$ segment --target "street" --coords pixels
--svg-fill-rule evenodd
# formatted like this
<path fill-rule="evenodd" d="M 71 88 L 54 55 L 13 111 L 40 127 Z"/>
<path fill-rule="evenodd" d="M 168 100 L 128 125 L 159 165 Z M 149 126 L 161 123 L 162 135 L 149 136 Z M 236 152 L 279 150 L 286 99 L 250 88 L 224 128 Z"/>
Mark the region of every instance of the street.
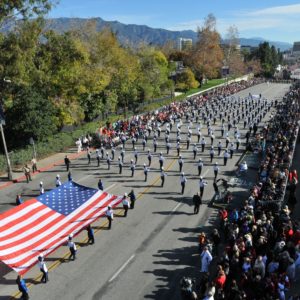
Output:
<path fill-rule="evenodd" d="M 172 143 L 170 154 L 166 155 L 164 136 L 164 128 L 158 143 L 158 151 L 153 157 L 148 178 L 148 182 L 144 182 L 143 163 L 147 163 L 147 148 L 153 149 L 152 138 L 149 139 L 145 151 L 142 151 L 141 139 L 137 144 L 137 148 L 140 153 L 134 177 L 130 177 L 130 159 L 134 159 L 131 142 L 127 142 L 123 174 L 118 174 L 117 158 L 120 152 L 117 147 L 115 159 L 112 163 L 111 170 L 107 170 L 106 160 L 102 160 L 98 169 L 94 152 L 91 165 L 87 165 L 87 159 L 85 155 L 71 162 L 71 167 L 73 180 L 80 184 L 96 188 L 99 178 L 103 180 L 105 190 L 112 194 L 121 195 L 134 189 L 137 199 L 134 210 L 129 210 L 127 218 L 123 218 L 123 209 L 115 210 L 116 215 L 110 231 L 106 229 L 106 219 L 102 218 L 92 225 L 96 232 L 94 245 L 85 245 L 86 234 L 85 230 L 74 239 L 79 248 L 76 262 L 70 262 L 64 258 L 68 250 L 67 246 L 62 246 L 45 259 L 50 270 L 49 275 L 50 281 L 46 284 L 36 284 L 35 280 L 40 274 L 38 267 L 34 267 L 25 277 L 28 283 L 34 283 L 29 290 L 30 299 L 113 299 L 180 299 L 179 282 L 182 276 L 198 276 L 200 261 L 197 241 L 199 232 L 210 230 L 213 226 L 217 209 L 208 208 L 206 204 L 211 200 L 214 194 L 213 184 L 213 163 L 219 161 L 220 168 L 219 177 L 226 177 L 229 172 L 238 169 L 236 165 L 244 149 L 244 131 L 239 123 L 243 144 L 224 168 L 223 163 L 223 155 L 214 158 L 214 162 L 210 163 L 208 149 L 209 141 L 203 156 L 199 149 L 196 160 L 193 159 L 192 147 L 196 139 L 196 127 L 194 123 L 191 149 L 186 150 L 185 142 L 187 123 L 182 126 L 182 154 L 184 161 L 183 170 L 188 179 L 184 195 L 180 195 L 179 171 L 174 140 L 176 129 L 174 125 L 171 135 Z M 39 182 L 43 181 L 45 190 L 55 188 L 55 174 L 60 174 L 62 181 L 68 180 L 64 164 L 37 175 L 31 183 L 17 183 L 0 191 L 0 212 L 5 211 L 11 208 L 17 194 L 22 194 L 25 200 L 39 195 Z M 269 100 L 281 99 L 290 86 L 286 84 L 261 84 L 238 93 L 237 95 L 243 97 L 251 93 L 256 95 L 261 94 Z M 0 263 L 0 299 L 8 299 L 18 291 L 15 284 L 16 274 Z M 202 175 L 208 184 L 204 192 L 203 204 L 198 215 L 193 214 L 192 196 L 199 191 L 197 171 L 197 162 L 200 157 L 205 161 Z M 161 151 L 165 158 L 164 167 L 167 174 L 164 187 L 160 188 L 160 176 L 158 156 Z M 234 190 L 244 192 L 250 188 L 247 182 L 236 181 L 241 185 Z M 218 119 L 217 124 L 212 127 L 217 128 L 215 146 L 220 136 L 220 124 Z M 207 137 L 207 130 L 204 124 L 202 132 Z"/>

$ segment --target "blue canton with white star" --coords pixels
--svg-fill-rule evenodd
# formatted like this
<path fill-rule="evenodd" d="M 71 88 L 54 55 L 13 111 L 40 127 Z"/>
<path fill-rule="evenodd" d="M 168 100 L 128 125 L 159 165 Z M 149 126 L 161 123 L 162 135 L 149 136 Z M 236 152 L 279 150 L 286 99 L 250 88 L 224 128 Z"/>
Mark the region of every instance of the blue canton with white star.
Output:
<path fill-rule="evenodd" d="M 59 213 L 64 214 L 62 215 L 67 215 L 71 213 L 91 198 L 98 190 L 79 185 L 79 184 L 69 181 L 54 189 L 50 191 L 44 193 L 44 194 L 37 197 L 37 200 L 41 202 L 45 205 Z"/>

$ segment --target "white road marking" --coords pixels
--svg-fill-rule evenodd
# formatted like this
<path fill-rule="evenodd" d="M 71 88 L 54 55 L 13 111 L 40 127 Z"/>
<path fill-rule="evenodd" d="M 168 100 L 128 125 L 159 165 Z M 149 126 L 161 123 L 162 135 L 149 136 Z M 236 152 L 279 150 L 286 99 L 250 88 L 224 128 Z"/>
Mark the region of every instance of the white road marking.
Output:
<path fill-rule="evenodd" d="M 121 267 L 113 276 L 113 277 L 110 278 L 112 279 L 109 279 L 109 282 L 112 282 L 125 268 L 135 256 L 135 254 L 133 254 Z"/>
<path fill-rule="evenodd" d="M 176 211 L 178 207 L 183 203 L 181 202 L 179 202 L 172 210 L 170 214 L 171 214 Z"/>
<path fill-rule="evenodd" d="M 89 175 L 87 175 L 83 177 L 78 180 L 76 180 L 76 182 L 80 182 L 92 176 L 98 172 L 100 171 L 98 170 Z"/>
<path fill-rule="evenodd" d="M 106 191 L 107 191 L 116 185 L 116 183 L 115 183 L 111 185 L 105 189 L 103 190 Z"/>
<path fill-rule="evenodd" d="M 203 177 L 205 177 L 209 171 L 211 169 L 207 169 L 202 176 Z"/>

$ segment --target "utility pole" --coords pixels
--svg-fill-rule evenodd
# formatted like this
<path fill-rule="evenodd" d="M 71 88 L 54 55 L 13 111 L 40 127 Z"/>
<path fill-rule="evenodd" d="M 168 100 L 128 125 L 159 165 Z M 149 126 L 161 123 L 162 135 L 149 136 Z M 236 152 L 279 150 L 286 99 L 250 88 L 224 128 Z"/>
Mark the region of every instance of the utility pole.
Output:
<path fill-rule="evenodd" d="M 13 177 L 11 165 L 7 149 L 5 137 L 3 127 L 3 120 L 0 120 L 0 127 L 1 133 L 4 149 L 5 154 L 7 163 L 8 176 L 8 180 L 13 180 Z"/>
<path fill-rule="evenodd" d="M 33 138 L 32 136 L 29 140 L 29 142 L 32 146 L 33 144 L 33 157 L 36 158 L 37 156 L 36 152 L 35 143 Z"/>

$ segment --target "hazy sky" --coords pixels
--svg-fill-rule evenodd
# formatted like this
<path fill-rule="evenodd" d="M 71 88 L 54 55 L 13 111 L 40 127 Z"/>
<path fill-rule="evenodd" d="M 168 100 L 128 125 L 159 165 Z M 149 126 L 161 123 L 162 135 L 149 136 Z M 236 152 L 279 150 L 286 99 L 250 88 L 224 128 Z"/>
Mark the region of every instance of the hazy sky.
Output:
<path fill-rule="evenodd" d="M 156 28 L 162 28 L 176 30 L 195 29 L 202 24 L 203 20 L 210 12 L 216 16 L 218 29 L 223 36 L 226 32 L 226 29 L 231 25 L 237 25 L 241 37 L 262 37 L 271 40 L 292 42 L 300 39 L 300 1 L 286 0 L 191 0 L 82 0 L 60 0 L 55 7 L 50 13 L 50 17 L 81 17 L 85 18 L 94 17 L 100 17 L 106 20 L 116 20 L 128 24 L 141 24 Z"/>

